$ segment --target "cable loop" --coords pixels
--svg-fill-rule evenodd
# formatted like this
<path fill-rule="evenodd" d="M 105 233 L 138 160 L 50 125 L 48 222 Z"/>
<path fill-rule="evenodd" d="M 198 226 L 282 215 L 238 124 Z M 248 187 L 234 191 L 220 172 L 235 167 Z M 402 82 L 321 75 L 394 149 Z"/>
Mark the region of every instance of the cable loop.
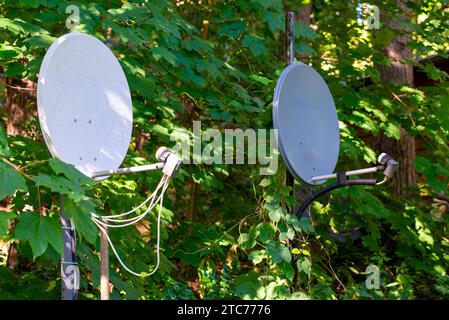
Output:
<path fill-rule="evenodd" d="M 92 212 L 91 214 L 91 218 L 95 225 L 102 231 L 111 247 L 112 251 L 123 268 L 130 273 L 136 276 L 143 277 L 147 277 L 153 275 L 158 270 L 160 263 L 160 239 L 161 217 L 164 194 L 168 186 L 170 179 L 167 175 L 164 175 L 153 193 L 143 202 L 137 207 L 127 212 L 115 215 L 105 216 L 99 215 Z M 116 228 L 129 226 L 135 224 L 146 216 L 158 203 L 159 207 L 157 221 L 156 260 L 156 265 L 150 273 L 138 273 L 130 269 L 123 261 L 120 257 L 105 228 Z M 147 203 L 150 201 L 147 209 L 141 214 L 133 218 L 125 219 L 113 219 L 116 218 L 123 217 L 135 212 Z M 160 195 L 157 198 L 157 194 L 160 189 L 161 191 Z M 117 223 L 115 224 L 109 224 L 111 223 Z"/>

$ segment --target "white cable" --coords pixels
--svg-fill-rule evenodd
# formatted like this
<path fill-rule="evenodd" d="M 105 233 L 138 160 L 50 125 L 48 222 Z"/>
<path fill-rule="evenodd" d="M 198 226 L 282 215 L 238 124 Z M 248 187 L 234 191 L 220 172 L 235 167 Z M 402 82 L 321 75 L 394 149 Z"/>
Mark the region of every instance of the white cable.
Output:
<path fill-rule="evenodd" d="M 381 185 L 388 181 L 388 177 L 386 175 L 383 180 L 379 182 L 376 183 L 376 185 Z"/>
<path fill-rule="evenodd" d="M 96 221 L 98 219 L 92 219 L 93 221 L 106 237 L 117 259 L 124 269 L 130 273 L 136 276 L 143 277 L 147 277 L 152 275 L 156 272 L 159 267 L 160 263 L 160 237 L 161 217 L 163 200 L 164 194 L 168 186 L 169 182 L 168 176 L 164 181 L 163 188 L 161 194 L 156 203 L 159 202 L 159 207 L 157 223 L 157 235 L 156 250 L 157 260 L 155 268 L 149 273 L 140 274 L 135 272 L 127 267 L 122 260 L 118 254 L 106 230 Z"/>
<path fill-rule="evenodd" d="M 147 209 L 142 215 L 138 216 L 134 219 L 133 218 L 130 222 L 123 224 L 110 224 L 103 222 L 102 221 L 98 219 L 93 217 L 92 219 L 99 223 L 100 224 L 104 227 L 118 228 L 125 227 L 135 224 L 144 218 L 156 205 L 159 201 L 159 197 L 154 204 L 153 204 L 149 207 Z"/>
<path fill-rule="evenodd" d="M 94 217 L 92 217 L 92 220 L 94 220 L 103 226 L 106 227 L 116 228 L 125 227 L 132 225 L 143 219 L 156 205 L 159 202 L 160 196 L 153 205 L 153 201 L 151 204 L 144 213 L 134 218 L 127 220 L 130 220 L 130 222 L 123 224 L 110 224 L 103 222 L 100 220 Z"/>
<path fill-rule="evenodd" d="M 130 211 L 115 215 L 110 215 L 106 217 L 106 221 L 107 220 L 110 218 L 116 218 L 128 215 L 135 212 L 136 211 L 146 204 L 160 188 L 165 181 L 166 177 L 165 174 L 162 179 L 160 181 L 154 192 L 143 202 L 138 206 Z M 98 217 L 104 217 L 93 213 L 91 213 L 93 216 Z"/>
<path fill-rule="evenodd" d="M 123 227 L 129 226 L 136 223 L 145 217 L 156 205 L 159 200 L 160 195 L 154 203 L 154 199 L 159 188 L 147 199 L 151 199 L 151 202 L 147 209 L 141 214 L 135 217 L 127 219 L 110 219 L 108 218 L 112 216 L 103 216 L 93 215 L 91 219 L 95 220 L 103 226 L 106 227 L 110 227 L 114 228 Z M 108 222 L 121 223 L 123 224 L 109 224 L 100 220 L 99 218 Z M 166 177 L 164 177 L 161 181 L 165 182 L 168 181 Z"/>
<path fill-rule="evenodd" d="M 136 219 L 142 215 L 141 213 L 139 216 L 127 219 L 112 219 L 111 217 L 125 216 L 123 215 L 125 214 L 111 215 L 99 215 L 95 213 L 91 212 L 91 216 L 99 221 L 107 221 L 116 222 L 118 223 L 131 221 Z M 125 213 L 127 214 L 131 213 L 131 211 L 135 211 L 139 208 L 149 200 L 151 200 L 149 207 L 153 207 L 155 206 L 154 201 L 154 199 L 157 193 L 161 187 L 163 183 L 165 183 L 166 179 L 165 175 L 159 183 L 159 184 L 154 192 L 140 205 L 136 208 L 132 210 Z M 156 200 L 156 204 L 157 202 L 159 200 Z"/>
<path fill-rule="evenodd" d="M 112 218 L 115 218 L 125 216 L 130 214 L 138 210 L 139 209 L 155 196 L 155 195 L 162 185 L 164 181 L 164 177 L 163 177 L 156 188 L 156 190 L 144 201 L 138 206 L 130 211 L 115 215 L 104 216 L 91 212 L 91 216 L 96 218 L 100 218 L 103 220 L 112 220 Z"/>

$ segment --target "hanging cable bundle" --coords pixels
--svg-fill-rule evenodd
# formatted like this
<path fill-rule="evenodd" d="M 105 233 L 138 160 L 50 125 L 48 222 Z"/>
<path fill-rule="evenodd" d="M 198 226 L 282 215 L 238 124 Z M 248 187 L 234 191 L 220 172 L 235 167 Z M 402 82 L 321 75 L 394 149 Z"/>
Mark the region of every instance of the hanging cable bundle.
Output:
<path fill-rule="evenodd" d="M 160 147 L 156 153 L 156 158 L 162 162 L 152 165 L 148 165 L 97 172 L 92 176 L 95 178 L 116 174 L 131 173 L 149 170 L 162 170 L 163 176 L 153 193 L 149 196 L 139 205 L 130 211 L 118 214 L 105 216 L 91 212 L 91 219 L 102 232 L 106 238 L 117 259 L 124 269 L 136 276 L 142 277 L 146 277 L 150 276 L 156 272 L 160 264 L 160 237 L 161 217 L 164 195 L 171 179 L 178 171 L 181 161 L 178 156 L 165 147 Z M 149 273 L 138 273 L 127 267 L 117 252 L 107 232 L 107 228 L 122 228 L 134 225 L 146 217 L 158 204 L 159 206 L 157 221 L 157 231 L 156 252 L 157 260 L 155 268 Z M 147 207 L 142 214 L 129 218 L 128 217 L 146 205 Z"/>
<path fill-rule="evenodd" d="M 153 193 L 144 201 L 138 206 L 130 211 L 114 215 L 105 216 L 99 215 L 95 213 L 91 213 L 91 219 L 106 237 L 109 244 L 117 259 L 124 269 L 135 276 L 146 277 L 153 275 L 157 270 L 160 264 L 160 237 L 161 217 L 164 194 L 168 186 L 170 178 L 169 176 L 164 174 L 164 175 Z M 150 211 L 156 207 L 157 204 L 159 207 L 157 221 L 156 259 L 157 259 L 155 268 L 149 273 L 138 273 L 130 269 L 123 261 L 118 254 L 112 241 L 107 233 L 106 228 L 120 228 L 134 225 L 147 216 Z M 118 218 L 123 218 L 132 214 L 147 204 L 149 201 L 150 203 L 143 213 L 132 218 L 120 219 Z M 161 190 L 160 195 L 157 194 Z"/>

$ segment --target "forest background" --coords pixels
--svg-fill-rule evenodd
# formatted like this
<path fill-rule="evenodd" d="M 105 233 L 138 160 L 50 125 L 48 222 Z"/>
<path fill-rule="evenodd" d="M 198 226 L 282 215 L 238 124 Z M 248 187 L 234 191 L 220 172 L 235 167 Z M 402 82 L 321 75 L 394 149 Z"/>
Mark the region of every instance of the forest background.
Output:
<path fill-rule="evenodd" d="M 60 295 L 60 255 L 62 251 L 59 195 L 66 197 L 66 213 L 76 222 L 78 259 L 81 275 L 80 299 L 99 298 L 99 235 L 89 218 L 90 211 L 106 214 L 123 212 L 142 201 L 160 178 L 160 173 L 116 176 L 97 184 L 80 176 L 72 167 L 50 159 L 37 121 L 36 80 L 45 50 L 58 37 L 70 31 L 86 32 L 108 43 L 124 69 L 132 92 L 134 115 L 133 139 L 124 164 L 128 166 L 154 161 L 154 153 L 160 145 L 173 146 L 169 135 L 192 136 L 192 121 L 201 121 L 203 129 L 272 128 L 271 113 L 274 86 L 285 65 L 285 11 L 295 11 L 295 58 L 314 67 L 326 80 L 335 100 L 340 124 L 341 143 L 338 170 L 374 165 L 379 152 L 388 152 L 402 164 L 393 182 L 384 188 L 358 187 L 337 190 L 311 205 L 312 217 L 299 220 L 291 213 L 303 190 L 297 183 L 294 194 L 287 183 L 283 164 L 274 175 L 260 176 L 260 165 L 184 165 L 170 187 L 163 214 L 161 268 L 153 277 L 142 279 L 125 273 L 111 255 L 112 299 L 440 299 L 449 298 L 449 97 L 448 66 L 449 54 L 448 1 L 371 1 L 379 10 L 378 26 L 367 23 L 377 11 L 357 1 L 227 0 L 142 1 L 108 0 L 95 1 L 1 0 L 0 5 L 0 197 L 0 299 L 58 299 Z M 154 266 L 155 213 L 137 227 L 110 233 L 124 259 L 134 269 L 148 271 Z M 369 288 L 366 281 L 371 271 L 379 270 L 379 286 Z M 68 5 L 79 7 L 79 22 L 73 17 Z"/>

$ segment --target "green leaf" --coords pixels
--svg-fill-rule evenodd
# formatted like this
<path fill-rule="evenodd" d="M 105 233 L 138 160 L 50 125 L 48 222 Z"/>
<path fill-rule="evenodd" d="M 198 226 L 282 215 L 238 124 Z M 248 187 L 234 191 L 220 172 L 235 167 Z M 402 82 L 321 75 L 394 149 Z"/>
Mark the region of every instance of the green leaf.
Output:
<path fill-rule="evenodd" d="M 265 250 L 254 250 L 248 255 L 248 259 L 252 261 L 255 265 L 259 264 L 263 259 L 267 258 L 267 256 Z"/>
<path fill-rule="evenodd" d="M 69 198 L 66 198 L 64 205 L 64 210 L 68 217 L 72 219 L 76 230 L 80 236 L 86 239 L 89 243 L 95 244 L 98 232 L 97 228 L 92 221 L 90 212 L 94 212 L 94 206 L 92 202 L 88 201 L 83 201 L 76 203 Z"/>
<path fill-rule="evenodd" d="M 430 229 L 425 227 L 423 223 L 416 217 L 415 220 L 415 226 L 418 231 L 418 240 L 431 246 L 435 245 L 434 244 L 434 239 L 432 236 L 431 230 Z"/>
<path fill-rule="evenodd" d="M 0 17 L 0 29 L 2 29 L 10 31 L 12 34 L 17 35 L 21 33 L 25 33 L 25 31 L 21 24 L 17 22 L 11 20 L 7 18 Z"/>
<path fill-rule="evenodd" d="M 316 39 L 318 36 L 314 30 L 308 26 L 302 23 L 298 23 L 295 25 L 295 29 L 294 32 L 296 36 L 307 39 L 312 41 L 316 40 Z"/>
<path fill-rule="evenodd" d="M 373 251 L 375 251 L 379 249 L 379 237 L 375 234 L 367 234 L 362 237 L 362 244 L 366 247 Z"/>
<path fill-rule="evenodd" d="M 271 80 L 263 76 L 252 74 L 251 76 L 250 74 L 250 79 L 251 79 L 262 84 L 262 85 L 267 86 L 271 84 L 272 82 Z"/>
<path fill-rule="evenodd" d="M 15 58 L 19 56 L 19 52 L 18 54 L 15 50 L 4 50 L 2 47 L 0 50 L 0 60 L 9 60 Z"/>
<path fill-rule="evenodd" d="M 37 34 L 29 38 L 24 41 L 25 43 L 29 44 L 30 47 L 35 48 L 40 48 L 47 49 L 56 39 L 56 38 L 46 34 Z"/>
<path fill-rule="evenodd" d="M 15 218 L 16 216 L 16 214 L 11 212 L 6 212 L 0 211 L 0 238 L 4 236 L 7 232 L 9 227 L 9 222 L 8 224 L 9 219 Z"/>
<path fill-rule="evenodd" d="M 275 223 L 279 222 L 282 217 L 283 217 L 284 213 L 284 209 L 282 207 L 278 207 L 274 210 L 270 210 L 268 214 L 271 221 L 275 222 Z"/>
<path fill-rule="evenodd" d="M 267 187 L 270 183 L 270 180 L 266 178 L 264 178 L 260 183 L 259 185 L 263 187 Z"/>
<path fill-rule="evenodd" d="M 190 68 L 186 66 L 183 67 L 181 71 L 181 75 L 185 80 L 189 80 L 193 81 L 196 85 L 200 86 L 204 86 L 206 83 L 206 79 L 201 76 Z"/>
<path fill-rule="evenodd" d="M 385 130 L 385 132 L 388 137 L 392 137 L 396 139 L 397 140 L 399 140 L 401 136 L 400 130 L 398 126 L 390 122 L 386 125 Z"/>
<path fill-rule="evenodd" d="M 292 226 L 296 231 L 302 231 L 299 221 L 299 220 L 296 215 L 292 214 L 287 214 L 286 216 L 286 220 L 288 224 Z"/>
<path fill-rule="evenodd" d="M 137 92 L 144 98 L 149 99 L 154 99 L 155 94 L 154 90 L 155 88 L 155 84 L 153 79 L 149 78 L 143 78 L 136 76 L 132 74 L 128 74 L 127 76 L 130 88 L 132 91 Z"/>
<path fill-rule="evenodd" d="M 242 42 L 243 47 L 245 47 L 249 48 L 255 57 L 260 56 L 258 55 L 266 54 L 266 47 L 265 47 L 263 39 L 257 36 L 251 35 L 245 35 L 243 39 L 243 44 Z"/>
<path fill-rule="evenodd" d="M 71 164 L 66 163 L 57 158 L 49 158 L 49 164 L 53 171 L 58 175 L 62 174 L 68 178 L 72 183 L 75 183 L 76 187 L 80 187 L 82 185 L 91 185 L 96 184 L 94 180 L 86 176 L 78 170 Z"/>
<path fill-rule="evenodd" d="M 300 254 L 301 252 L 298 248 L 294 248 L 291 250 L 291 254 Z"/>
<path fill-rule="evenodd" d="M 8 64 L 7 69 L 4 74 L 9 77 L 15 77 L 17 76 L 22 77 L 22 76 L 26 70 L 25 66 L 20 62 L 13 62 Z"/>
<path fill-rule="evenodd" d="M 273 9 L 277 11 L 281 11 L 283 7 L 283 4 L 281 0 L 252 0 L 252 2 L 255 2 L 262 6 L 265 9 L 269 9 L 269 8 Z"/>
<path fill-rule="evenodd" d="M 9 165 L 4 163 L 0 162 L 0 199 L 4 199 L 5 197 L 13 195 L 17 190 L 27 191 L 27 187 L 24 178 Z"/>
<path fill-rule="evenodd" d="M 153 126 L 151 131 L 154 135 L 164 137 L 170 137 L 169 130 L 165 127 L 161 125 L 157 124 Z"/>
<path fill-rule="evenodd" d="M 315 228 L 313 227 L 312 222 L 309 217 L 302 217 L 300 220 L 296 215 L 290 214 L 288 215 L 287 216 L 287 223 L 293 227 L 296 231 L 315 232 Z"/>
<path fill-rule="evenodd" d="M 164 47 L 155 47 L 151 49 L 154 58 L 158 61 L 162 58 L 174 66 L 176 66 L 178 65 L 178 61 L 175 55 L 166 48 Z"/>
<path fill-rule="evenodd" d="M 293 281 L 294 277 L 294 270 L 291 264 L 286 262 L 283 262 L 278 265 L 280 271 L 289 281 Z"/>
<path fill-rule="evenodd" d="M 47 5 L 47 0 L 19 0 L 18 5 L 19 3 L 19 7 L 36 8 L 38 8 L 40 5 L 45 6 Z"/>
<path fill-rule="evenodd" d="M 78 202 L 82 200 L 86 200 L 90 199 L 85 195 L 85 189 L 78 184 L 72 182 L 66 178 L 61 176 L 56 177 L 40 173 L 37 177 L 34 177 L 37 186 L 43 186 L 49 188 L 53 192 L 60 194 L 66 195 L 75 201 Z"/>
<path fill-rule="evenodd" d="M 303 218 L 297 220 L 299 220 L 299 225 L 302 230 L 306 232 L 313 233 L 315 232 L 315 230 L 310 218 L 306 217 L 301 217 Z"/>
<path fill-rule="evenodd" d="M 284 14 L 280 13 L 275 13 L 270 11 L 266 11 L 263 16 L 263 20 L 267 23 L 268 23 L 269 27 L 272 32 L 275 32 L 284 28 L 285 23 L 285 19 Z"/>
<path fill-rule="evenodd" d="M 276 232 L 276 231 L 275 227 L 271 224 L 267 222 L 262 222 L 258 224 L 256 228 L 259 232 L 259 238 L 261 242 L 265 243 L 272 239 L 274 236 Z"/>
<path fill-rule="evenodd" d="M 29 242 L 33 253 L 33 257 L 35 258 L 43 254 L 47 249 L 49 243 L 58 253 L 63 254 L 63 239 L 60 225 L 56 219 L 46 216 L 41 216 L 35 213 L 30 212 L 21 215 L 17 218 L 19 222 L 17 226 L 15 235 L 18 240 L 25 240 Z"/>
<path fill-rule="evenodd" d="M 315 51 L 307 44 L 301 41 L 301 42 L 295 44 L 295 48 L 296 52 L 300 54 L 304 54 L 308 56 L 311 56 L 315 54 Z"/>
<path fill-rule="evenodd" d="M 307 257 L 300 257 L 297 262 L 297 265 L 298 271 L 306 273 L 309 277 L 311 274 L 311 269 L 312 265 L 310 259 Z"/>
<path fill-rule="evenodd" d="M 197 37 L 193 37 L 190 41 L 186 43 L 186 48 L 189 50 L 193 50 L 201 54 L 205 52 L 209 52 L 211 51 L 213 47 L 210 42 L 209 42 Z"/>
<path fill-rule="evenodd" d="M 244 274 L 236 278 L 236 282 L 237 286 L 235 294 L 242 299 L 256 299 L 256 298 L 260 299 L 264 298 L 265 294 L 263 285 L 262 287 L 258 279 L 259 275 L 255 272 L 249 272 L 248 274 Z"/>
<path fill-rule="evenodd" d="M 267 244 L 266 251 L 268 255 L 272 258 L 274 262 L 278 264 L 284 262 L 290 263 L 292 258 L 289 249 L 284 245 L 278 242 L 274 241 L 269 241 Z"/>
<path fill-rule="evenodd" d="M 5 130 L 3 126 L 4 125 L 0 125 L 0 155 L 5 157 L 9 157 L 11 154 L 11 153 L 8 142 L 8 138 Z"/>
<path fill-rule="evenodd" d="M 246 27 L 245 23 L 242 21 L 234 21 L 236 22 L 227 23 L 220 27 L 218 31 L 218 34 L 222 35 L 226 35 L 234 39 L 241 35 L 244 31 Z"/>
<path fill-rule="evenodd" d="M 280 231 L 279 235 L 279 239 L 280 241 L 284 241 L 287 239 L 293 240 L 295 232 L 294 233 L 294 229 L 288 226 L 284 223 L 280 223 L 278 226 L 279 231 Z"/>

